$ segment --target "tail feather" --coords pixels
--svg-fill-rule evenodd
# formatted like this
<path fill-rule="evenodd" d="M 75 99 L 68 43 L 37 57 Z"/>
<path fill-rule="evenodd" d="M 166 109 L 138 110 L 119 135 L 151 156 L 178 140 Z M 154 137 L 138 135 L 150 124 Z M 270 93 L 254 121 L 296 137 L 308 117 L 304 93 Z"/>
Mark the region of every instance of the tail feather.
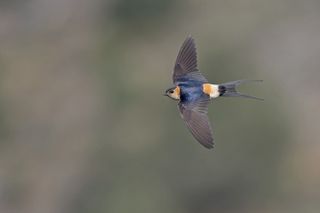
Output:
<path fill-rule="evenodd" d="M 236 90 L 236 87 L 241 84 L 251 82 L 262 82 L 262 80 L 238 80 L 236 81 L 229 82 L 221 84 L 220 84 L 218 88 L 219 90 L 220 96 L 225 97 L 241 97 L 254 99 L 259 100 L 263 100 L 263 99 L 253 96 L 240 93 Z"/>

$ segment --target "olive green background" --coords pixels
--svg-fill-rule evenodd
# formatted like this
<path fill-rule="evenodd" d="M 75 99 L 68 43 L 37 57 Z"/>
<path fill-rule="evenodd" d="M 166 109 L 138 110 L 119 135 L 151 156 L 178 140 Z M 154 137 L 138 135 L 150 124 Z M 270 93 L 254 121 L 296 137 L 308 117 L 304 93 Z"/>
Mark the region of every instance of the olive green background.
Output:
<path fill-rule="evenodd" d="M 315 0 L 296 1 L 288 0 L 201 0 L 197 1 L 167 0 L 54 0 L 4 0 L 0 5 L 0 213 L 7 213 L 148 213 L 215 213 L 315 213 L 320 212 L 320 69 L 320 2 Z M 171 78 L 173 65 L 180 46 L 189 33 L 194 37 L 197 45 L 200 71 L 213 83 L 225 82 L 239 79 L 264 79 L 263 83 L 242 85 L 240 91 L 266 99 L 262 101 L 234 98 L 221 98 L 214 100 L 209 109 L 216 144 L 214 150 L 206 150 L 193 139 L 180 118 L 175 102 L 161 95 L 167 88 L 172 86 Z"/>

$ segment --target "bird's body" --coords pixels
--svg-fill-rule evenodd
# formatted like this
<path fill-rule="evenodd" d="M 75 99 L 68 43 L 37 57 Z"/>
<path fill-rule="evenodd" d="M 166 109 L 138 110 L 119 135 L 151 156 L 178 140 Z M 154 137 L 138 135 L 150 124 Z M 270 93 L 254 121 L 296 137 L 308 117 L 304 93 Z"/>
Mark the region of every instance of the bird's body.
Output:
<path fill-rule="evenodd" d="M 178 98 L 173 98 L 175 99 L 183 101 L 192 101 L 196 100 L 202 96 L 204 94 L 208 95 L 211 99 L 219 97 L 220 93 L 219 92 L 219 85 L 207 83 L 193 81 L 189 81 L 191 82 L 182 83 L 175 87 L 174 90 L 174 96 Z"/>
<path fill-rule="evenodd" d="M 236 86 L 247 81 L 249 80 L 241 80 L 220 84 L 215 84 L 209 83 L 207 79 L 201 74 L 197 67 L 197 57 L 196 50 L 193 38 L 190 35 L 184 42 L 177 57 L 173 74 L 173 80 L 175 87 L 170 88 L 166 91 L 165 95 L 179 102 L 178 106 L 181 116 L 185 122 L 190 131 L 197 141 L 207 148 L 213 148 L 213 139 L 211 127 L 207 114 L 208 106 L 210 100 L 220 96 L 243 97 L 258 99 L 260 99 L 255 97 L 238 93 L 236 90 Z"/>

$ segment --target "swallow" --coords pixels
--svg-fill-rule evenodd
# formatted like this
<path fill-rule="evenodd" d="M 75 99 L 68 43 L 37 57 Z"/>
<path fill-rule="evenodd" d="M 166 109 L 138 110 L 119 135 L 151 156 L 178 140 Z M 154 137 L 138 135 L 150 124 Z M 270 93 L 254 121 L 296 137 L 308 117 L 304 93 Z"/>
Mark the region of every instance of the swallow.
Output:
<path fill-rule="evenodd" d="M 236 90 L 237 86 L 243 83 L 250 82 L 256 82 L 262 80 L 240 80 L 219 84 L 211 84 L 199 71 L 197 63 L 197 54 L 194 39 L 190 36 L 188 36 L 180 48 L 174 67 L 172 79 L 175 86 L 166 90 L 164 95 L 169 97 L 174 100 L 179 101 L 178 106 L 179 112 L 187 127 L 196 140 L 205 147 L 209 149 L 213 148 L 214 142 L 212 130 L 207 113 L 208 111 L 208 106 L 211 100 L 220 97 L 241 97 L 259 100 L 264 100 L 253 96 L 240 93 Z"/>

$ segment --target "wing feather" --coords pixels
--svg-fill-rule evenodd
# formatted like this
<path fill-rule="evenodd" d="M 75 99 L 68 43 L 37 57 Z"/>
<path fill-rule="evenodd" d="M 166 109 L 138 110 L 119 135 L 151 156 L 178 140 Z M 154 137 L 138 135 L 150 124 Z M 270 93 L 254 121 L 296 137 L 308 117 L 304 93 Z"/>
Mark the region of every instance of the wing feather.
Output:
<path fill-rule="evenodd" d="M 201 80 L 205 79 L 204 78 L 198 70 L 197 65 L 197 55 L 196 48 L 194 40 L 191 36 L 188 36 L 182 45 L 179 52 L 175 63 L 173 75 L 173 82 L 175 83 L 180 78 L 184 76 L 189 73 L 195 72 L 198 79 L 200 74 L 201 76 Z"/>
<path fill-rule="evenodd" d="M 197 141 L 205 147 L 209 149 L 213 148 L 213 139 L 212 130 L 207 113 L 208 105 L 210 100 L 204 99 L 196 103 L 185 104 L 180 102 L 178 106 L 182 117 L 186 124 L 186 125 L 191 133 Z"/>

